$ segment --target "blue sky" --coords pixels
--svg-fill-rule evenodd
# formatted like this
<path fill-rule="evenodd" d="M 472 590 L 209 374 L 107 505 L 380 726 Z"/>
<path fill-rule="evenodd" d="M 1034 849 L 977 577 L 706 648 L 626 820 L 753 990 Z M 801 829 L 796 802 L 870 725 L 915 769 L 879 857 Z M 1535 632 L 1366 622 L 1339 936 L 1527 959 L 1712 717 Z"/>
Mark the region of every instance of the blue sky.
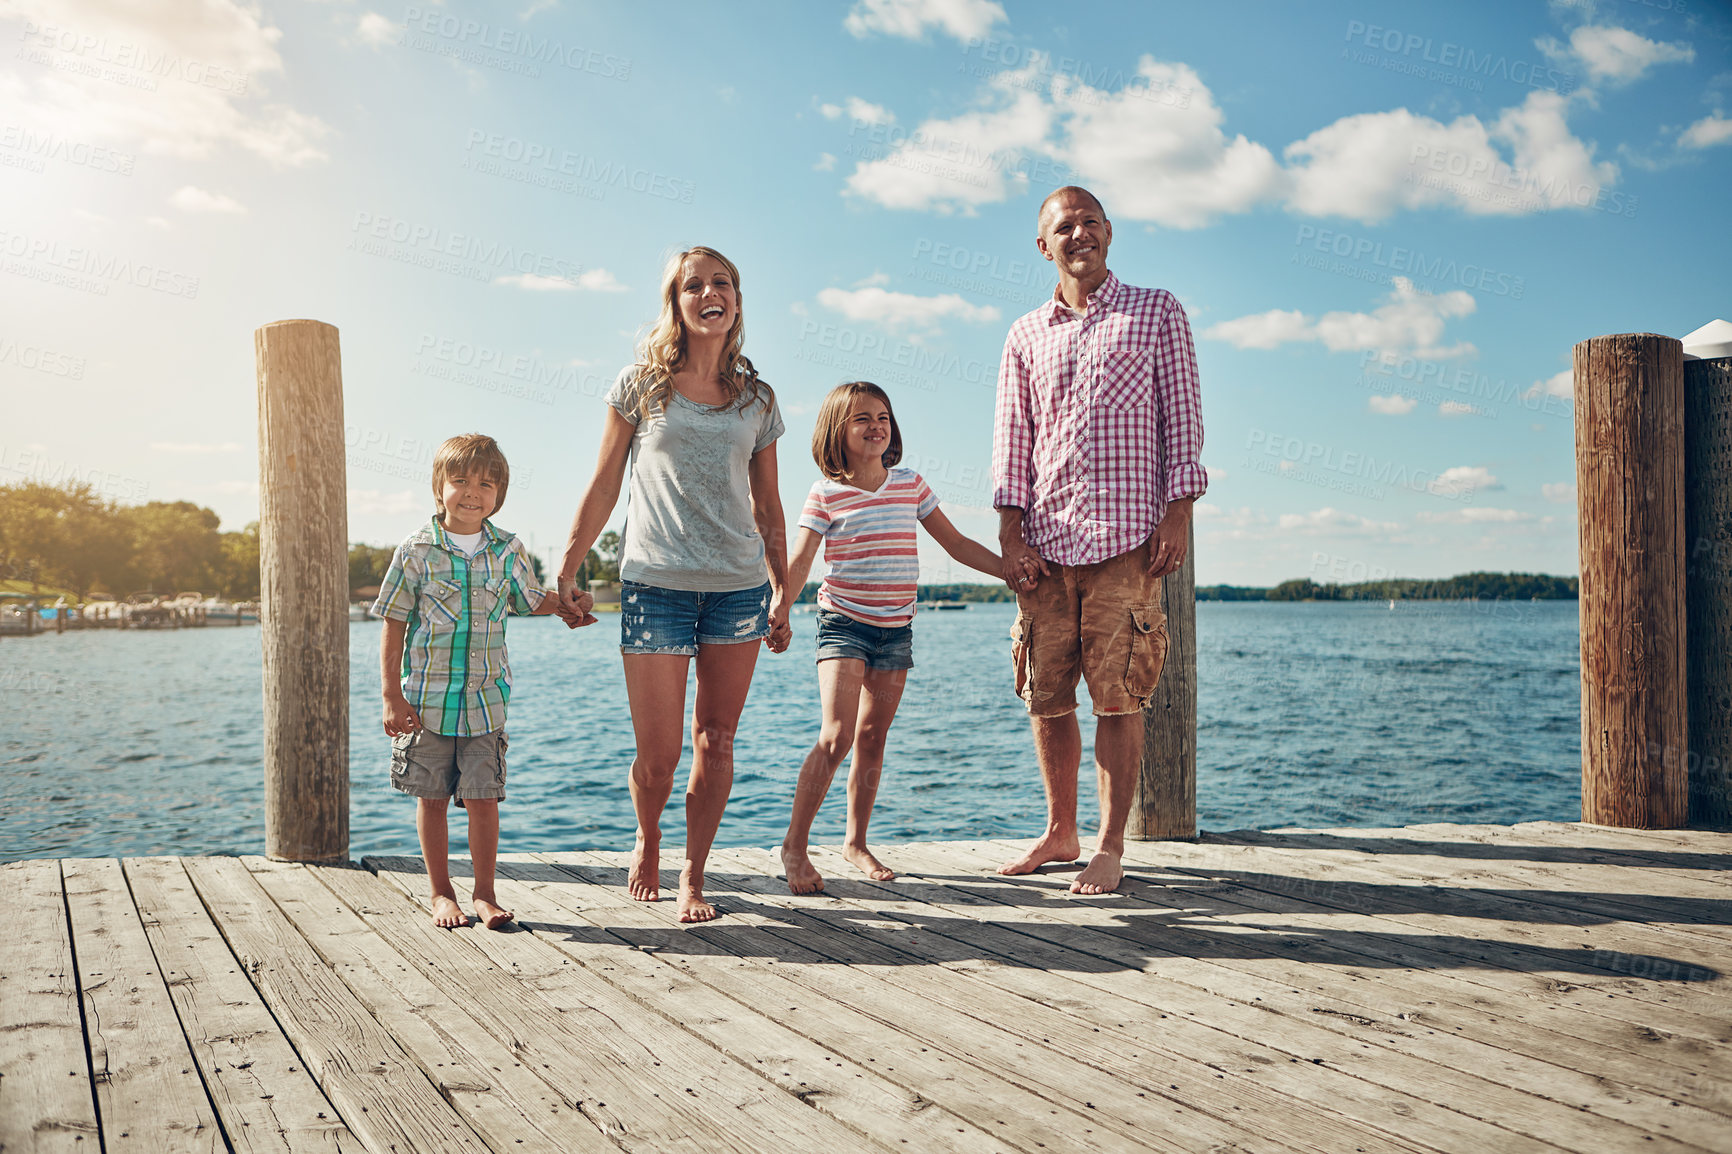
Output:
<path fill-rule="evenodd" d="M 1172 289 L 1188 308 L 1202 367 L 1210 491 L 1197 510 L 1199 582 L 1577 569 L 1569 353 L 1575 341 L 1613 331 L 1685 332 L 1732 311 L 1727 240 L 1712 213 L 1732 177 L 1732 17 L 1706 0 L 1594 0 L 1561 4 L 1090 4 L 1065 21 L 1053 5 L 981 1 L 631 6 L 528 0 L 506 5 L 321 3 L 15 0 L 0 20 L 0 364 L 0 479 L 85 477 L 119 500 L 195 499 L 234 528 L 257 516 L 253 328 L 276 319 L 313 316 L 342 330 L 352 540 L 397 542 L 429 511 L 428 459 L 442 437 L 476 429 L 498 437 L 515 469 L 501 524 L 554 551 L 595 461 L 603 391 L 651 318 L 664 255 L 695 242 L 719 247 L 741 266 L 748 353 L 777 390 L 789 425 L 779 456 L 790 514 L 816 475 L 807 446 L 817 401 L 839 379 L 878 379 L 895 399 L 907 450 L 964 531 L 989 541 L 992 381 L 1007 326 L 1049 294 L 1053 279 L 1033 248 L 1034 212 L 1046 190 L 1075 180 L 1097 190 L 1116 226 L 1109 264 L 1126 281 Z M 930 549 L 927 577 L 972 579 Z"/>

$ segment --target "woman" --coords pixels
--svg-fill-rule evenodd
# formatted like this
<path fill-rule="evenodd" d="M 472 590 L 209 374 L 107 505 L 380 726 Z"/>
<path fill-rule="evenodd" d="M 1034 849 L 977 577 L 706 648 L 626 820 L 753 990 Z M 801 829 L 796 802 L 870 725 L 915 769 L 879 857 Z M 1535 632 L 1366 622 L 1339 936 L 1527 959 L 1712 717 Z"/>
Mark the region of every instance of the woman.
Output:
<path fill-rule="evenodd" d="M 718 913 L 703 897 L 704 867 L 731 788 L 733 740 L 762 639 L 774 653 L 784 651 L 791 639 L 785 534 L 774 443 L 784 428 L 774 396 L 744 353 L 738 269 L 718 251 L 700 246 L 677 254 L 664 271 L 660 317 L 638 349 L 638 362 L 623 369 L 610 391 L 597 468 L 577 510 L 558 578 L 561 601 L 574 609 L 580 601 L 573 577 L 618 500 L 624 469 L 631 464 L 631 506 L 621 548 L 622 655 L 636 744 L 629 782 L 638 825 L 627 888 L 637 901 L 659 900 L 660 820 L 682 752 L 681 724 L 689 662 L 696 657 L 696 692 L 691 722 L 694 757 L 686 795 L 687 841 L 678 894 L 681 922 L 711 921 Z"/>

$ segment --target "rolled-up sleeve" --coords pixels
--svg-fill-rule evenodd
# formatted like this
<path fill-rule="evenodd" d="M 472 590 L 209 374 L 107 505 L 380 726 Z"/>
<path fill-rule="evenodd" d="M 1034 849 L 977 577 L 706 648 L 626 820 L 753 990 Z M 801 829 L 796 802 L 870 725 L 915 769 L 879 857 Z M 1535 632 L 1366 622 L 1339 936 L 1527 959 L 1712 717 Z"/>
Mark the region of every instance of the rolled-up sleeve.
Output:
<path fill-rule="evenodd" d="M 521 539 L 514 539 L 507 557 L 510 598 L 510 612 L 517 615 L 529 615 L 535 613 L 549 592 L 536 577 L 531 559 Z"/>
<path fill-rule="evenodd" d="M 1160 389 L 1162 457 L 1166 467 L 1164 502 L 1201 496 L 1207 491 L 1208 477 L 1199 459 L 1204 438 L 1198 369 L 1191 330 L 1184 309 L 1175 298 L 1161 330 L 1156 349 L 1156 381 Z"/>
<path fill-rule="evenodd" d="M 405 543 L 396 550 L 371 610 L 374 617 L 405 621 L 411 617 L 419 590 L 424 583 L 424 573 L 409 545 Z"/>
<path fill-rule="evenodd" d="M 1030 414 L 1030 378 L 1027 367 L 1017 347 L 1014 329 L 1005 341 L 997 385 L 992 466 L 994 487 L 993 507 L 1028 509 L 1032 503 L 1032 473 L 1033 433 Z"/>

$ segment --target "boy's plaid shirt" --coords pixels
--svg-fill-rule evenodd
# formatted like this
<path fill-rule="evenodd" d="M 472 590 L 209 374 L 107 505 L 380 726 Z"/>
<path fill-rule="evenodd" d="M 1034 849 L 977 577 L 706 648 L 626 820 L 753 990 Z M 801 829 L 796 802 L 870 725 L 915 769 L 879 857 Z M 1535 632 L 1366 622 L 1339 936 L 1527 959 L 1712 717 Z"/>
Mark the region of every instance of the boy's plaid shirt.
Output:
<path fill-rule="evenodd" d="M 503 728 L 511 684 L 505 641 L 505 619 L 508 613 L 530 614 L 549 593 L 536 578 L 527 550 L 515 536 L 496 529 L 489 520 L 483 523 L 484 543 L 478 554 L 466 556 L 455 547 L 436 518 L 398 547 L 371 611 L 376 615 L 406 622 L 401 688 L 426 729 L 443 735 L 476 736 Z"/>

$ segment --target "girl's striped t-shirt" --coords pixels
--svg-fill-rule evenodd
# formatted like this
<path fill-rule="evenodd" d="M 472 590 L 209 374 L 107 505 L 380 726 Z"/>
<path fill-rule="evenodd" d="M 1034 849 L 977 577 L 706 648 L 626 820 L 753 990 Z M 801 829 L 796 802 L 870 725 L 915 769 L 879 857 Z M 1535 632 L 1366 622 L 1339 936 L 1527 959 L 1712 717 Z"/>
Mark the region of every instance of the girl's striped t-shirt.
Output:
<path fill-rule="evenodd" d="M 826 478 L 813 484 L 797 524 L 825 537 L 825 558 L 830 568 L 818 591 L 818 605 L 868 624 L 889 628 L 912 622 L 918 587 L 917 525 L 939 507 L 937 498 L 916 471 L 900 466 L 891 468 L 881 487 L 872 493 Z"/>

